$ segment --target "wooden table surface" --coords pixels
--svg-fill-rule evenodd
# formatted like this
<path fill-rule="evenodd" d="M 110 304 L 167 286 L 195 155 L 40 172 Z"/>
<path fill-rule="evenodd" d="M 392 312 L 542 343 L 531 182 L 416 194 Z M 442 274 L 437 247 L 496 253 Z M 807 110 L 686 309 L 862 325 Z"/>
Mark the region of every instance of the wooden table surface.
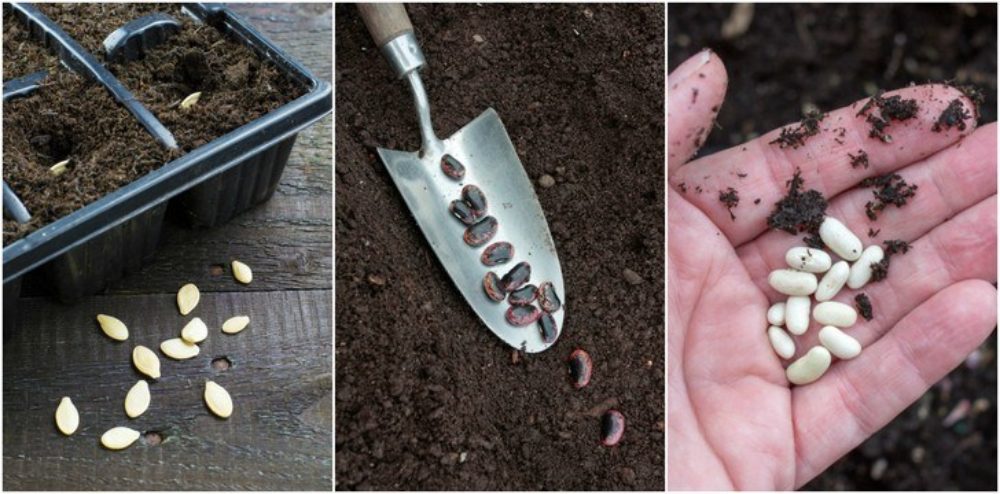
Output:
<path fill-rule="evenodd" d="M 329 115 L 300 134 L 275 196 L 267 203 L 214 230 L 190 230 L 172 224 L 166 228 L 155 261 L 141 271 L 117 282 L 105 293 L 68 307 L 27 288 L 3 344 L 3 488 L 11 490 L 245 490 L 332 490 L 332 228 L 332 119 Z M 245 4 L 232 6 L 267 36 L 325 80 L 332 80 L 332 14 L 330 4 Z M 158 351 L 160 341 L 177 336 L 188 317 L 179 316 L 175 303 L 176 289 L 190 281 L 202 288 L 201 302 L 193 314 L 205 320 L 211 331 L 197 358 L 181 362 L 161 357 L 162 378 L 151 384 L 152 404 L 144 415 L 129 421 L 122 408 L 126 392 L 141 376 L 130 364 L 131 348 L 140 344 Z M 234 413 L 228 420 L 217 419 L 204 405 L 202 395 L 206 379 L 217 381 L 233 395 Z M 61 396 L 70 396 L 80 411 L 81 425 L 75 436 L 63 437 L 54 426 L 53 414 Z M 135 445 L 117 453 L 100 447 L 99 438 L 107 430 L 120 424 L 145 432 Z M 129 324 L 130 338 L 120 344 L 103 336 L 94 320 L 97 313 L 112 314 Z M 246 286 L 236 283 L 229 272 L 228 260 L 241 259 L 254 269 L 254 282 Z M 239 335 L 225 335 L 217 329 L 231 315 L 250 315 L 251 325 Z M 233 364 L 226 370 L 219 365 L 224 357 Z"/>

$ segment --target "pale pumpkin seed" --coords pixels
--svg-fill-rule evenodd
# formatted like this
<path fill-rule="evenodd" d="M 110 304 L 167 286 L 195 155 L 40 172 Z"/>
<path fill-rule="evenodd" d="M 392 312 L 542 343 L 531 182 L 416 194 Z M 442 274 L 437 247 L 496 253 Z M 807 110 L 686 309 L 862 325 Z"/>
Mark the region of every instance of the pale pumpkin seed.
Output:
<path fill-rule="evenodd" d="M 205 401 L 208 407 L 213 413 L 222 418 L 228 418 L 231 414 L 233 410 L 233 404 L 230 395 L 224 388 L 212 381 L 206 381 L 204 396 Z"/>
<path fill-rule="evenodd" d="M 235 316 L 225 321 L 222 327 L 222 332 L 229 334 L 234 334 L 238 333 L 247 327 L 250 322 L 250 318 L 247 316 Z"/>
<path fill-rule="evenodd" d="M 162 342 L 160 347 L 162 352 L 169 357 L 178 360 L 184 360 L 192 358 L 198 355 L 200 351 L 198 345 L 190 343 L 180 338 L 174 338 Z"/>
<path fill-rule="evenodd" d="M 70 160 L 64 160 L 50 167 L 50 173 L 54 176 L 59 176 L 67 171 Z"/>
<path fill-rule="evenodd" d="M 195 284 L 188 283 L 180 288 L 177 294 L 177 302 L 181 315 L 188 315 L 197 305 L 200 299 L 200 292 Z"/>
<path fill-rule="evenodd" d="M 113 450 L 120 450 L 128 447 L 140 438 L 140 432 L 127 427 L 115 427 L 109 430 L 102 435 L 101 440 L 102 445 L 107 448 Z"/>
<path fill-rule="evenodd" d="M 120 320 L 114 317 L 102 314 L 97 314 L 97 320 L 103 331 L 108 337 L 118 341 L 123 341 L 127 339 L 129 334 L 126 325 Z"/>
<path fill-rule="evenodd" d="M 159 379 L 160 375 L 160 361 L 156 354 L 150 349 L 141 345 L 137 345 L 134 349 L 132 355 L 134 365 L 142 373 L 154 379 Z"/>
<path fill-rule="evenodd" d="M 60 402 L 55 413 L 55 419 L 57 427 L 63 434 L 68 436 L 74 434 L 79 425 L 79 413 L 69 397 L 63 397 Z"/>
<path fill-rule="evenodd" d="M 128 391 L 124 404 L 126 413 L 129 418 L 136 418 L 147 410 L 151 400 L 150 389 L 146 380 L 140 380 Z"/>
<path fill-rule="evenodd" d="M 180 106 L 181 109 L 188 109 L 194 106 L 199 100 L 202 93 L 200 92 L 195 92 L 186 97 L 181 101 Z"/>
<path fill-rule="evenodd" d="M 208 329 L 206 324 L 199 318 L 195 317 L 189 323 L 185 325 L 181 332 L 181 338 L 186 341 L 193 344 L 199 343 L 205 340 L 208 334 Z"/>
<path fill-rule="evenodd" d="M 251 283 L 253 277 L 252 275 L 252 271 L 249 266 L 237 260 L 232 260 L 232 269 L 235 279 L 240 282 L 246 284 Z"/>

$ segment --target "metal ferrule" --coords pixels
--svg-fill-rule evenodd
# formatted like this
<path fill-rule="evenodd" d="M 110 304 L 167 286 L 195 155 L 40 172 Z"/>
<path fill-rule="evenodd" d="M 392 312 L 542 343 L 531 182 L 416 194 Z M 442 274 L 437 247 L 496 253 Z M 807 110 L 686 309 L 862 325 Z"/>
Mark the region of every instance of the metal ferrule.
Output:
<path fill-rule="evenodd" d="M 391 68 L 398 78 L 402 78 L 408 74 L 417 70 L 425 64 L 425 59 L 415 35 L 412 31 L 407 31 L 386 43 L 381 49 Z"/>

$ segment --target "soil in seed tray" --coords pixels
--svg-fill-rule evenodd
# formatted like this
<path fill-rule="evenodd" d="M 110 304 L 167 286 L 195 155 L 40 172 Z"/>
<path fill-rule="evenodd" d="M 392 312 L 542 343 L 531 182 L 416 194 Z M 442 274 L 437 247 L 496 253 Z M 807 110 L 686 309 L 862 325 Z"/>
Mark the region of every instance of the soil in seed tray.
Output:
<path fill-rule="evenodd" d="M 161 12 L 172 16 L 179 21 L 187 15 L 181 13 L 180 5 L 165 3 L 69 3 L 51 4 L 39 3 L 34 5 L 64 30 L 72 35 L 77 42 L 103 61 L 103 42 L 106 37 L 129 21 L 149 14 Z"/>
<path fill-rule="evenodd" d="M 375 152 L 376 146 L 405 150 L 419 149 L 420 136 L 408 87 L 392 75 L 352 5 L 336 5 L 336 233 L 337 237 L 336 314 L 336 485 L 338 489 L 479 489 L 662 490 L 664 486 L 664 301 L 663 6 L 604 4 L 409 4 L 407 8 L 429 64 L 423 72 L 438 136 L 449 136 L 491 106 L 499 113 L 529 177 L 553 176 L 554 186 L 535 189 L 554 238 L 566 284 L 564 333 L 551 349 L 539 354 L 518 354 L 484 327 L 453 284 L 422 235 Z M 576 390 L 570 380 L 566 358 L 579 346 L 593 357 L 593 378 L 588 386 Z M 615 447 L 601 446 L 601 416 L 609 409 L 618 409 L 626 419 L 624 436 Z M 633 285 L 621 274 L 629 268 L 646 282 Z M 440 221 L 456 223 L 443 204 Z M 480 184 L 494 208 L 503 204 Z M 470 174 L 480 164 L 464 163 Z"/>
<path fill-rule="evenodd" d="M 5 82 L 17 78 L 42 70 L 48 70 L 51 74 L 59 69 L 60 63 L 58 57 L 49 52 L 32 38 L 28 29 L 9 10 L 4 10 L 3 17 L 3 77 Z"/>

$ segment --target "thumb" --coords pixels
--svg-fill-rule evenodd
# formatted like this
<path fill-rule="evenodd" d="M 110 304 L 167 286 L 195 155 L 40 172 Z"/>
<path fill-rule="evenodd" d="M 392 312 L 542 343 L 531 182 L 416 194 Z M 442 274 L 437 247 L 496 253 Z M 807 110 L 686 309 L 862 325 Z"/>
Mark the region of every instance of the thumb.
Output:
<path fill-rule="evenodd" d="M 688 161 L 695 155 L 707 138 L 713 127 L 715 118 L 724 99 L 728 83 L 726 70 L 720 58 L 712 51 L 706 48 L 685 61 L 668 76 L 668 138 L 669 142 L 668 173 L 672 173 L 675 169 Z"/>

